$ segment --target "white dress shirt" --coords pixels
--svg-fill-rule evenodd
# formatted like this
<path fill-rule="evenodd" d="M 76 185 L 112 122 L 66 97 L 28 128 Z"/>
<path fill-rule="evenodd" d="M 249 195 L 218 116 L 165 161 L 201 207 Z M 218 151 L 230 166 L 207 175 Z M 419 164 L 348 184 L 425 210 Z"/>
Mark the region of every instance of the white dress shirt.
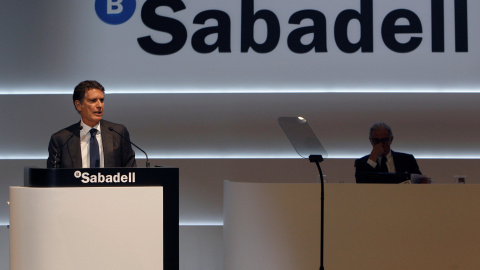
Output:
<path fill-rule="evenodd" d="M 90 133 L 91 127 L 87 125 L 81 120 L 81 126 L 83 127 L 80 132 L 80 143 L 82 158 L 82 168 L 90 168 L 90 137 L 91 137 Z M 100 167 L 103 168 L 104 166 L 104 157 L 102 140 L 101 135 L 100 123 L 93 127 L 93 128 L 97 129 L 96 138 L 98 142 L 99 147 L 100 161 Z"/>
<path fill-rule="evenodd" d="M 387 160 L 386 164 L 387 164 L 389 174 L 390 173 L 395 173 L 396 171 L 395 167 L 392 152 L 391 154 L 391 150 L 386 156 Z M 367 160 L 367 163 L 374 168 L 376 168 L 377 164 L 381 164 L 381 160 L 383 157 L 384 156 L 379 156 L 377 160 L 377 162 L 375 162 L 370 159 Z"/>

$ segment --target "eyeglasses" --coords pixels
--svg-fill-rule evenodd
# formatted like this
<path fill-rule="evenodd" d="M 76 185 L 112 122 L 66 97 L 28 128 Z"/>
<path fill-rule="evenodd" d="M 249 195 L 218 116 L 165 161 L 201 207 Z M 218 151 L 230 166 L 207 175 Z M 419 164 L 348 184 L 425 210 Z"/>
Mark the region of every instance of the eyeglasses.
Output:
<path fill-rule="evenodd" d="M 370 138 L 370 141 L 374 144 L 383 143 L 387 143 L 391 141 L 392 137 L 389 137 L 385 138 Z"/>

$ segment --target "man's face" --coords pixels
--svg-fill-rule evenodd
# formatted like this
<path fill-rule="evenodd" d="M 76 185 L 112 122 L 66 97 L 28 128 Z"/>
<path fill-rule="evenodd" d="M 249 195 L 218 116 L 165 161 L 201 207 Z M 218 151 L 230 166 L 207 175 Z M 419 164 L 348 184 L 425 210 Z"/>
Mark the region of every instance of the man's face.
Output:
<path fill-rule="evenodd" d="M 391 138 L 387 129 L 380 129 L 376 130 L 373 130 L 370 137 L 370 141 L 373 147 L 374 146 L 378 144 L 381 144 L 383 149 L 383 155 L 387 155 L 390 151 L 390 146 L 393 140 L 393 135 Z"/>
<path fill-rule="evenodd" d="M 103 115 L 104 103 L 104 94 L 101 90 L 97 89 L 90 89 L 86 91 L 84 100 L 81 102 L 78 100 L 75 101 L 76 108 L 80 113 L 82 119 L 85 124 L 91 127 L 95 126 L 101 119 Z"/>

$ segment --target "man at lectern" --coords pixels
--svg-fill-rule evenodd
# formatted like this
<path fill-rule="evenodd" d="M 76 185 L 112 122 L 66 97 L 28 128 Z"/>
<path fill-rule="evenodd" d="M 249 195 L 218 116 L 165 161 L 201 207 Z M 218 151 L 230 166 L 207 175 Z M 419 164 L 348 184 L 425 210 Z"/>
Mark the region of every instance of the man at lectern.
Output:
<path fill-rule="evenodd" d="M 123 125 L 110 122 L 102 119 L 104 108 L 105 89 L 98 81 L 88 80 L 80 83 L 75 87 L 73 95 L 73 103 L 75 108 L 80 115 L 80 121 L 53 134 L 48 147 L 49 155 L 47 162 L 47 168 L 88 168 L 111 167 L 136 167 L 135 154 L 131 146 L 128 130 Z"/>
<path fill-rule="evenodd" d="M 408 179 L 401 179 L 402 175 L 408 175 L 407 178 L 413 174 L 419 176 L 417 182 L 426 183 L 430 180 L 426 177 L 420 176 L 421 174 L 418 164 L 414 156 L 410 154 L 392 151 L 390 147 L 394 137 L 390 126 L 382 122 L 379 122 L 372 125 L 370 129 L 369 138 L 372 148 L 371 153 L 359 159 L 355 160 L 355 175 L 357 183 L 399 183 Z"/>

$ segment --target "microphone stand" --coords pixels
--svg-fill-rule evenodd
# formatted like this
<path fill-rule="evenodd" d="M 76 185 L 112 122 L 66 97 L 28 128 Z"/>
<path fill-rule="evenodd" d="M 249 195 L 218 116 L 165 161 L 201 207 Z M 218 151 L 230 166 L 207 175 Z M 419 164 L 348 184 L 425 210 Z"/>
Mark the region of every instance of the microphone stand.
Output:
<path fill-rule="evenodd" d="M 309 161 L 311 162 L 315 162 L 318 169 L 320 175 L 321 189 L 321 230 L 320 235 L 321 233 L 320 242 L 320 270 L 324 270 L 323 260 L 324 250 L 324 183 L 323 174 L 319 163 L 323 161 L 324 160 L 322 156 L 320 155 L 310 155 L 309 157 Z"/>
<path fill-rule="evenodd" d="M 72 138 L 76 133 L 76 131 L 69 136 L 69 137 L 61 146 L 61 147 L 56 150 L 55 149 L 54 164 L 54 168 L 58 168 L 58 163 L 60 162 L 57 162 L 58 158 L 58 153 L 63 150 L 63 149 L 65 146 Z M 83 125 L 82 127 L 81 125 L 77 127 L 78 131 L 79 131 L 83 129 Z M 73 161 L 72 162 L 73 164 Z"/>
<path fill-rule="evenodd" d="M 130 140 L 117 131 L 111 127 L 107 128 L 111 131 L 115 132 L 117 134 L 131 144 L 144 153 L 146 157 L 146 168 L 149 168 L 150 166 L 150 162 L 147 153 L 138 146 L 135 144 Z"/>

